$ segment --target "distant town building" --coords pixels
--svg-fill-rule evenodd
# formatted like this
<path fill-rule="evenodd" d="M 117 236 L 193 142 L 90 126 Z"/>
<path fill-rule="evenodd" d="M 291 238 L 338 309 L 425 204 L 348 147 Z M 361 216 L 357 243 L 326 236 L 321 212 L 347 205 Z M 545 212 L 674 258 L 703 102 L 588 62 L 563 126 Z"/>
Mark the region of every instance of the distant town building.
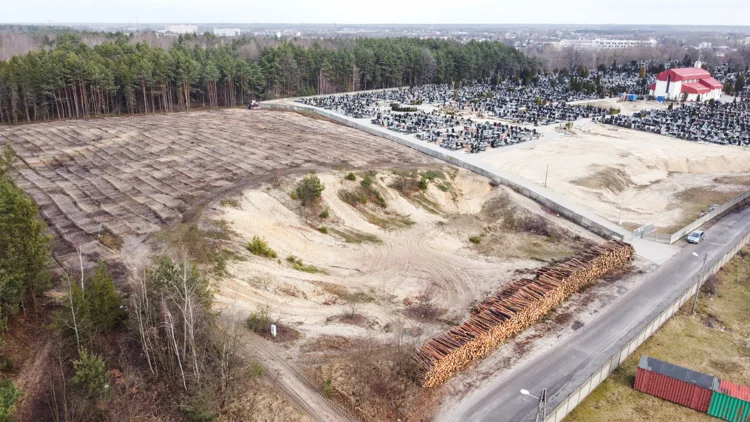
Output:
<path fill-rule="evenodd" d="M 198 27 L 195 25 L 171 25 L 166 27 L 165 31 L 169 33 L 180 34 L 190 34 L 198 32 Z"/>
<path fill-rule="evenodd" d="M 639 47 L 645 46 L 648 47 L 655 47 L 657 43 L 656 39 L 642 40 L 624 40 L 604 39 L 582 40 L 569 40 L 565 39 L 558 42 L 556 47 L 560 48 L 591 49 L 617 49 Z"/>
<path fill-rule="evenodd" d="M 239 36 L 241 32 L 239 28 L 214 28 L 213 30 L 213 34 L 217 36 L 231 37 L 235 36 Z"/>
<path fill-rule="evenodd" d="M 722 92 L 722 84 L 717 80 L 707 71 L 698 67 L 671 69 L 662 72 L 657 75 L 657 82 L 651 85 L 649 88 L 651 96 L 662 97 L 669 100 L 679 100 L 684 98 L 687 101 L 705 101 L 713 99 L 720 99 Z M 695 65 L 700 66 L 700 61 Z"/>

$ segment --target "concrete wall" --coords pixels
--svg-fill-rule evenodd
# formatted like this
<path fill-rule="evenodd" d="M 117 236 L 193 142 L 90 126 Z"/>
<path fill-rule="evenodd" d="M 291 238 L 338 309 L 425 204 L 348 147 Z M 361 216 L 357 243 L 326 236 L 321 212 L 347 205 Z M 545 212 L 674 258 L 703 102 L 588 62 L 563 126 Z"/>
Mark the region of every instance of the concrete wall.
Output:
<path fill-rule="evenodd" d="M 672 244 L 709 221 L 717 217 L 736 205 L 750 197 L 750 189 L 723 204 L 718 208 L 689 224 L 671 235 L 669 243 Z"/>
<path fill-rule="evenodd" d="M 611 373 L 647 339 L 673 315 L 678 311 L 683 304 L 695 294 L 700 287 L 709 277 L 717 272 L 750 241 L 750 234 L 747 234 L 720 258 L 711 263 L 706 263 L 711 267 L 701 276 L 696 277 L 696 282 L 687 290 L 678 294 L 677 298 L 670 298 L 666 300 L 664 305 L 657 309 L 656 315 L 645 319 L 620 341 L 620 346 L 607 361 L 580 385 L 574 392 L 559 400 L 553 398 L 548 404 L 547 416 L 544 422 L 560 422 Z"/>
<path fill-rule="evenodd" d="M 496 182 L 507 186 L 525 196 L 534 200 L 583 227 L 607 239 L 630 240 L 624 239 L 622 235 L 550 199 L 535 191 L 499 175 L 463 161 L 457 158 L 426 147 L 417 143 L 412 143 L 367 124 L 362 124 L 345 118 L 335 113 L 322 109 L 275 102 L 263 102 L 260 107 L 264 109 L 276 109 L 311 112 L 315 113 L 340 123 L 389 140 L 419 151 L 423 153 L 466 169 L 486 177 Z"/>

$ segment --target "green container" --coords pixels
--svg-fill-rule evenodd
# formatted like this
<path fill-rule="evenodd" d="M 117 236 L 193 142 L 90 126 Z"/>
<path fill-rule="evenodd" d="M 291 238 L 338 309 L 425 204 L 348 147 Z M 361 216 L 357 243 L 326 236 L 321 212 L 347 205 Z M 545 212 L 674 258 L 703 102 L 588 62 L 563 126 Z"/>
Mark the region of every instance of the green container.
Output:
<path fill-rule="evenodd" d="M 712 395 L 708 411 L 709 415 L 731 422 L 750 422 L 750 402 L 736 398 L 714 391 Z"/>

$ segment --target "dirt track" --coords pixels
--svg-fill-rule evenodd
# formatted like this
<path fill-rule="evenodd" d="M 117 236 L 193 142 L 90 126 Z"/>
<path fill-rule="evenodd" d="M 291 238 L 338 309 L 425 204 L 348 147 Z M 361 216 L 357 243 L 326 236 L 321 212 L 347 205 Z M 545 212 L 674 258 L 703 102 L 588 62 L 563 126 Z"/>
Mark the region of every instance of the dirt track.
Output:
<path fill-rule="evenodd" d="M 212 198 L 275 173 L 302 172 L 312 168 L 355 167 L 378 164 L 428 161 L 421 154 L 379 138 L 326 121 L 308 118 L 297 114 L 265 111 L 227 110 L 216 112 L 201 112 L 56 122 L 0 128 L 0 139 L 11 142 L 25 165 L 20 168 L 19 185 L 36 200 L 56 239 L 56 256 L 62 261 L 75 261 L 75 248 L 90 256 L 101 254 L 115 256 L 115 252 L 102 247 L 96 237 L 101 221 L 104 229 L 119 237 L 148 234 L 181 220 L 184 215 Z"/>

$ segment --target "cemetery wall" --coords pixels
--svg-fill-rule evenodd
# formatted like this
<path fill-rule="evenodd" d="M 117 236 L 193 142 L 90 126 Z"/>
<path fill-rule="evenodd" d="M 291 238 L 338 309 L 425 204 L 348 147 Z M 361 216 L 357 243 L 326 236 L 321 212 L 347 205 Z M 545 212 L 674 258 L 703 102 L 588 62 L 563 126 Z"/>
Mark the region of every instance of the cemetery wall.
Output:
<path fill-rule="evenodd" d="M 750 189 L 723 204 L 717 208 L 679 230 L 671 235 L 669 243 L 672 244 L 684 237 L 694 230 L 698 228 L 729 210 L 733 207 L 750 198 Z"/>

